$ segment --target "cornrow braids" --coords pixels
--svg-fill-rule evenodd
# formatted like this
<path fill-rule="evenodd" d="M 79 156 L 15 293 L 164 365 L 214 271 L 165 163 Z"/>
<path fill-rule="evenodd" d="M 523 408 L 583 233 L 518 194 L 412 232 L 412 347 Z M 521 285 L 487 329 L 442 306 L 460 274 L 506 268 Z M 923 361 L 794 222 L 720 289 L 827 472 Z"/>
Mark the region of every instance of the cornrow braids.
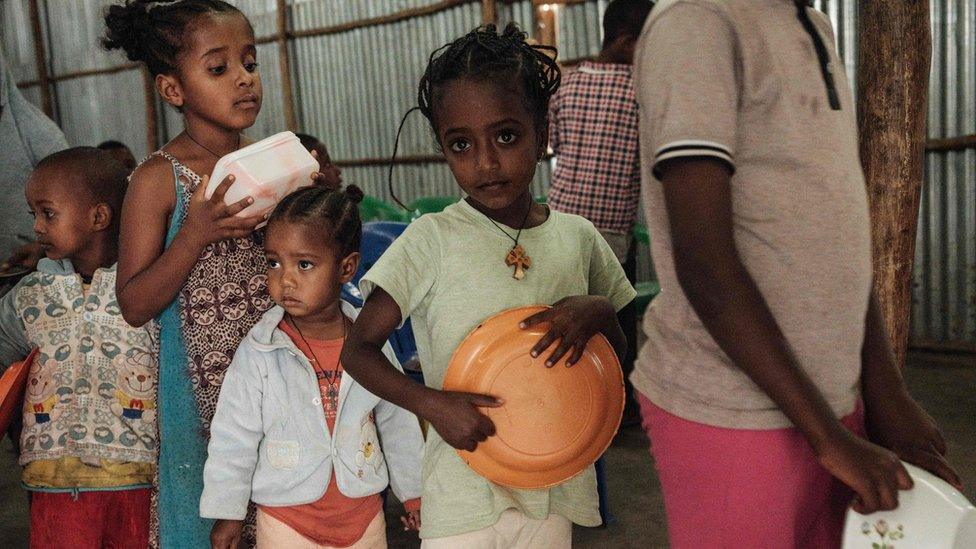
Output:
<path fill-rule="evenodd" d="M 390 194 L 396 202 L 405 208 L 394 191 L 392 178 L 399 138 L 408 116 L 418 109 L 429 122 L 436 136 L 439 123 L 437 112 L 445 87 L 451 82 L 465 78 L 483 81 L 515 81 L 521 93 L 521 99 L 532 116 L 537 130 L 541 131 L 547 125 L 549 102 L 561 83 L 561 71 L 556 61 L 557 49 L 550 46 L 531 44 L 526 40 L 526 34 L 513 21 L 499 34 L 495 25 L 491 24 L 478 27 L 461 37 L 433 51 L 419 83 L 417 106 L 406 112 L 397 131 L 389 172 L 388 183 Z"/>
<path fill-rule="evenodd" d="M 319 186 L 304 187 L 286 196 L 276 207 L 269 218 L 269 225 L 279 222 L 301 223 L 322 227 L 328 232 L 328 236 L 339 246 L 342 257 L 359 250 L 362 237 L 362 224 L 358 206 L 365 196 L 363 192 L 357 185 L 348 185 L 341 189 Z"/>
<path fill-rule="evenodd" d="M 529 44 L 526 40 L 526 34 L 514 23 L 509 23 L 500 35 L 494 25 L 490 24 L 479 27 L 458 39 L 434 51 L 431 55 L 426 69 L 420 81 L 418 95 L 418 105 L 421 112 L 428 120 L 436 132 L 437 124 L 436 110 L 444 87 L 450 82 L 464 78 L 483 80 L 492 80 L 516 77 L 522 85 L 523 99 L 529 111 L 533 115 L 538 128 L 544 126 L 548 116 L 549 100 L 559 87 L 561 79 L 560 69 L 556 61 L 557 49 L 550 46 Z"/>
<path fill-rule="evenodd" d="M 122 49 L 130 61 L 144 63 L 152 75 L 172 73 L 177 69 L 177 59 L 185 44 L 186 33 L 192 23 L 201 15 L 219 13 L 237 13 L 246 18 L 239 9 L 223 0 L 126 0 L 124 4 L 110 5 L 103 16 L 107 28 L 101 44 L 108 50 Z"/>

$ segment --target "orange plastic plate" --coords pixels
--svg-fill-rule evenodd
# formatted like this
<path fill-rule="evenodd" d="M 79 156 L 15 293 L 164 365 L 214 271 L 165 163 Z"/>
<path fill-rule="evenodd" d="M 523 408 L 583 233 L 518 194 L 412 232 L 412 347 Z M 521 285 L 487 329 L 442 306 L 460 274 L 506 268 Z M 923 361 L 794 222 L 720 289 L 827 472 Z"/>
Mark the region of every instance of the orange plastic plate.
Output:
<path fill-rule="evenodd" d="M 488 394 L 505 400 L 501 407 L 480 409 L 494 421 L 496 435 L 479 444 L 475 452 L 457 451 L 463 460 L 475 471 L 494 483 L 514 488 L 535 489 L 557 485 L 580 473 L 599 458 L 610 444 L 620 424 L 624 403 L 624 382 L 618 359 L 606 338 L 599 334 L 589 341 L 581 361 L 568 369 L 564 363 L 569 353 L 552 368 L 546 368 L 544 363 L 555 346 L 535 358 L 531 357 L 530 350 L 548 330 L 549 324 L 541 324 L 525 330 L 519 329 L 519 323 L 527 317 L 546 308 L 542 305 L 506 310 L 487 319 L 465 338 L 452 356 L 444 381 L 444 389 Z"/>
<path fill-rule="evenodd" d="M 30 368 L 39 350 L 35 348 L 23 361 L 12 364 L 0 378 L 0 438 L 2 438 L 16 414 L 22 413 L 23 399 Z"/>

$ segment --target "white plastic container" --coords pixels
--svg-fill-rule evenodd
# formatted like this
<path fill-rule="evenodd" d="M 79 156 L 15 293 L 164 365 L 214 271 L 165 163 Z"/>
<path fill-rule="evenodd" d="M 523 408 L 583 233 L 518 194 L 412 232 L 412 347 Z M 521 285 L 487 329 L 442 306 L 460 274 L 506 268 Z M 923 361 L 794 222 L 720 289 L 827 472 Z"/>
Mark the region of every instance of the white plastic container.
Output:
<path fill-rule="evenodd" d="M 913 489 L 899 493 L 899 507 L 892 511 L 883 511 L 864 516 L 851 509 L 848 512 L 842 545 L 844 549 L 907 549 L 911 548 L 940 549 L 968 549 L 976 547 L 976 508 L 956 489 L 938 477 L 917 467 L 904 463 L 914 481 Z"/>
<path fill-rule="evenodd" d="M 230 173 L 236 177 L 225 195 L 225 204 L 233 204 L 249 196 L 255 199 L 253 203 L 236 215 L 243 217 L 252 216 L 271 211 L 282 198 L 299 188 L 313 184 L 311 175 L 320 169 L 318 162 L 301 144 L 298 138 L 289 130 L 271 136 L 226 155 L 217 161 L 205 192 L 205 198 L 210 199 L 217 187 Z"/>

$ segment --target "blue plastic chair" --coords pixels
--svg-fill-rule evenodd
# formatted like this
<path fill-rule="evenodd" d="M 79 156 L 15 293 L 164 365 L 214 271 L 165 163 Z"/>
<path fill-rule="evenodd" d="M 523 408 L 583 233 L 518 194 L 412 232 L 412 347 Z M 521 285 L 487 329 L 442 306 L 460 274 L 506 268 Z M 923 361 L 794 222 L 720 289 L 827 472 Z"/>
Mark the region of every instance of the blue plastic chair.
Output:
<path fill-rule="evenodd" d="M 354 305 L 361 307 L 363 303 L 363 298 L 358 288 L 359 281 L 392 243 L 407 227 L 406 223 L 390 221 L 375 221 L 363 224 L 363 234 L 360 250 L 362 256 L 359 267 L 351 282 L 346 284 L 342 289 L 342 297 Z M 417 348 L 409 317 L 403 327 L 395 331 L 391 336 L 389 341 L 393 350 L 401 364 L 405 364 L 417 358 Z M 422 373 L 413 370 L 405 369 L 406 374 L 423 383 Z"/>

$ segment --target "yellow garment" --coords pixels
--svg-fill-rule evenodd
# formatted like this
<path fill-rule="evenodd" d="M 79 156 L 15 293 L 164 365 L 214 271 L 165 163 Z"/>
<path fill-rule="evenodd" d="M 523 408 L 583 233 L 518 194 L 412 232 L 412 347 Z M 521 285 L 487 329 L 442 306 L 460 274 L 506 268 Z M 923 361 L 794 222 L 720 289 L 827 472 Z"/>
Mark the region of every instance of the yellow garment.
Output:
<path fill-rule="evenodd" d="M 84 463 L 78 457 L 65 457 L 57 460 L 35 460 L 25 466 L 22 477 L 24 484 L 32 488 L 103 488 L 118 487 L 142 484 L 151 484 L 156 464 L 147 463 L 121 462 L 101 459 L 101 466 L 94 466 Z"/>
<path fill-rule="evenodd" d="M 116 389 L 115 396 L 119 403 L 123 408 L 127 408 L 141 410 L 148 410 L 155 409 L 156 405 L 154 399 L 142 399 L 129 395 L 120 389 Z"/>
<path fill-rule="evenodd" d="M 57 399 L 56 395 L 52 395 L 52 396 L 38 403 L 25 402 L 25 411 L 28 413 L 50 413 L 57 403 Z"/>

